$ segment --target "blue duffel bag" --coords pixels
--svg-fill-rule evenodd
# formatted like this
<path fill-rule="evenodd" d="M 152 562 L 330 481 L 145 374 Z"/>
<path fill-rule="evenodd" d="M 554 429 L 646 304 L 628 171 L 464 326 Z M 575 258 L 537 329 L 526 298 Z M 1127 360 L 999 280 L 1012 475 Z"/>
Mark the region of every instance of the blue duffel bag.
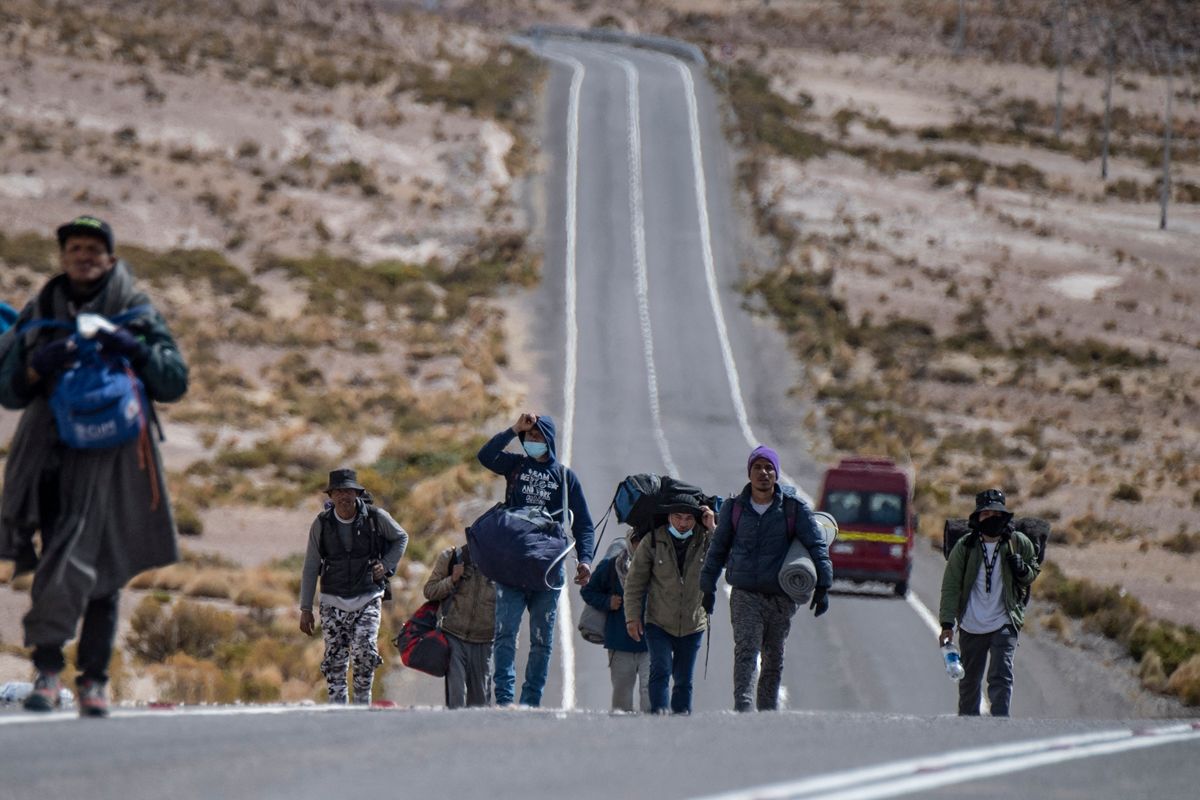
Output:
<path fill-rule="evenodd" d="M 0 335 L 7 330 L 15 323 L 19 315 L 17 311 L 6 303 L 0 301 Z"/>
<path fill-rule="evenodd" d="M 467 529 L 466 534 L 472 559 L 484 576 L 498 583 L 528 591 L 558 590 L 567 582 L 562 564 L 573 548 L 562 521 L 558 520 L 543 506 L 513 506 L 515 473 L 507 478 L 506 503 L 498 503 L 483 514 Z M 563 489 L 561 520 L 568 520 L 567 503 L 567 475 L 564 467 L 561 474 L 561 485 Z"/>

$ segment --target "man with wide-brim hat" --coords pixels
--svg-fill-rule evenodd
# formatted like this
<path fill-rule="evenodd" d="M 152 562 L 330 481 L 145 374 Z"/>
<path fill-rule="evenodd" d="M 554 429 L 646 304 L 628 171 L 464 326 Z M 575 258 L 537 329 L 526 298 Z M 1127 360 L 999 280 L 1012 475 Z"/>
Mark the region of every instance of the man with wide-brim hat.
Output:
<path fill-rule="evenodd" d="M 374 671 L 382 662 L 377 646 L 382 604 L 387 588 L 387 581 L 394 573 L 409 541 L 407 533 L 387 512 L 373 504 L 353 469 L 341 468 L 330 472 L 325 492 L 330 499 L 310 527 L 300 589 L 300 631 L 312 636 L 316 627 L 312 606 L 319 576 L 321 625 L 325 643 L 325 655 L 320 668 L 327 681 L 329 702 L 344 704 L 349 701 L 347 670 L 353 666 L 354 702 L 365 704 L 371 701 Z"/>
<path fill-rule="evenodd" d="M 979 492 L 968 522 L 972 532 L 959 540 L 949 554 L 942 582 L 939 615 L 942 629 L 938 642 L 943 646 L 952 643 L 955 624 L 959 627 L 959 644 L 965 675 L 959 682 L 958 714 L 966 717 L 980 714 L 981 685 L 986 667 L 991 716 L 1009 716 L 1013 687 L 1013 665 L 1018 635 L 1024 619 L 1024 602 L 1027 588 L 1036 578 L 1040 570 L 1033 541 L 1012 526 L 1013 513 L 1008 509 L 1003 491 L 997 488 Z"/>

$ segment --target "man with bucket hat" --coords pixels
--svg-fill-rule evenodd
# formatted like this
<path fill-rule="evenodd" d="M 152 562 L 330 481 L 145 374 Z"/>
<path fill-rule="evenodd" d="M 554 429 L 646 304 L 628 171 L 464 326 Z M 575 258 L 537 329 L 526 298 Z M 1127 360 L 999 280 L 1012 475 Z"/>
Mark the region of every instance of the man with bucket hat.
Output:
<path fill-rule="evenodd" d="M 1023 624 L 1025 592 L 1040 572 L 1035 546 L 1029 538 L 1012 526 L 1013 513 L 1006 508 L 1004 493 L 999 489 L 988 489 L 977 494 L 975 508 L 968 521 L 971 532 L 960 539 L 950 552 L 942 581 L 939 617 L 942 628 L 938 643 L 944 646 L 952 642 L 955 622 L 959 629 L 959 643 L 965 675 L 959 682 L 958 715 L 975 716 L 980 714 L 981 685 L 986 666 L 991 716 L 1008 716 L 1013 688 L 1013 664 L 1019 631 Z"/>
<path fill-rule="evenodd" d="M 331 470 L 325 491 L 331 498 L 310 528 L 300 588 L 300 630 L 310 637 L 316 628 L 312 606 L 319 575 L 321 624 L 326 651 L 320 668 L 327 681 L 330 704 L 348 703 L 347 669 L 353 664 L 354 703 L 370 704 L 375 669 L 383 662 L 376 647 L 387 580 L 394 574 L 408 543 L 408 534 L 386 511 L 373 505 L 353 469 Z"/>

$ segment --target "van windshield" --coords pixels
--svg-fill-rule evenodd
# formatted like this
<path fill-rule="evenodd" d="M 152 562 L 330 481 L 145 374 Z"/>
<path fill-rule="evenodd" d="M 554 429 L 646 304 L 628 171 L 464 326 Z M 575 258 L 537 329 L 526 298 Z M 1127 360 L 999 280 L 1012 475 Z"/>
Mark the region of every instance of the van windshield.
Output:
<path fill-rule="evenodd" d="M 888 492 L 845 490 L 836 490 L 827 492 L 822 510 L 832 514 L 840 526 L 865 523 L 892 526 L 899 526 L 904 524 L 904 500 L 901 495 Z"/>

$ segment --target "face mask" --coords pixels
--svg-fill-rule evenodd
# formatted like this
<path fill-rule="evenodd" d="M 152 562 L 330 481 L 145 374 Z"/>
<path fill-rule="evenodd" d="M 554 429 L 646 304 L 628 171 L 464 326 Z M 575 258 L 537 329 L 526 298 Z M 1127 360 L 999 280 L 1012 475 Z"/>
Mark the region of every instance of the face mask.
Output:
<path fill-rule="evenodd" d="M 523 446 L 525 451 L 531 458 L 539 459 L 548 453 L 548 445 L 544 442 L 524 441 Z"/>
<path fill-rule="evenodd" d="M 978 523 L 978 529 L 982 535 L 992 537 L 999 536 L 1006 527 L 1009 521 L 1002 517 L 991 517 Z"/>
<path fill-rule="evenodd" d="M 668 525 L 668 530 L 672 537 L 680 540 L 684 540 L 690 537 L 694 532 L 694 527 L 685 532 L 681 532 L 675 529 L 673 525 Z"/>

